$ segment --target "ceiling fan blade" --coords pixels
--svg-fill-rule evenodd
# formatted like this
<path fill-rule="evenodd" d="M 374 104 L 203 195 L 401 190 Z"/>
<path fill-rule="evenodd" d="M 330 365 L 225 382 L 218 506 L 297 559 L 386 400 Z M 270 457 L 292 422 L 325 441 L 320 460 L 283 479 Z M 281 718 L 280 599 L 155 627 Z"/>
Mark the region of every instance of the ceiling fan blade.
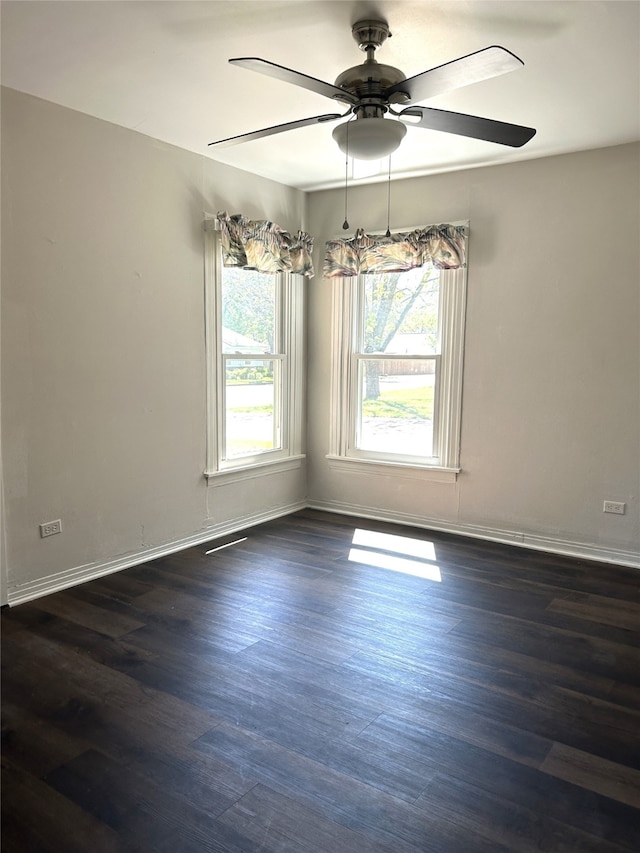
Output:
<path fill-rule="evenodd" d="M 229 63 L 272 77 L 279 80 L 299 86 L 330 98 L 353 105 L 358 101 L 356 97 L 342 89 L 318 79 L 257 57 L 229 59 Z"/>
<path fill-rule="evenodd" d="M 521 147 L 531 139 L 536 133 L 536 129 L 470 115 L 423 107 L 410 107 L 399 113 L 400 116 L 415 117 L 421 118 L 418 122 L 412 122 L 408 125 L 470 137 L 513 147 Z"/>
<path fill-rule="evenodd" d="M 433 68 L 392 86 L 386 91 L 385 96 L 389 97 L 400 92 L 406 92 L 409 96 L 407 103 L 425 100 L 461 87 L 495 77 L 522 67 L 525 63 L 505 48 L 498 46 L 491 46 L 486 48 Z"/>
<path fill-rule="evenodd" d="M 283 132 L 319 123 L 334 121 L 345 116 L 345 114 L 325 114 L 308 118 L 264 128 L 259 130 L 239 135 L 208 143 L 209 146 L 225 147 L 274 135 Z"/>

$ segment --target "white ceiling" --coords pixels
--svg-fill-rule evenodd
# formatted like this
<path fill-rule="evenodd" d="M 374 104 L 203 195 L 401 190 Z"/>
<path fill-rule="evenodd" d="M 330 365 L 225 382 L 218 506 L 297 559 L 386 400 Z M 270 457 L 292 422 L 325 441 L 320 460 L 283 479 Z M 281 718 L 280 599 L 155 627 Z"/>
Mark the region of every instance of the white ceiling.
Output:
<path fill-rule="evenodd" d="M 412 2 L 401 0 L 216 0 L 72 2 L 6 0 L 1 3 L 2 84 L 304 190 L 338 185 L 344 177 L 344 158 L 330 135 L 334 124 L 312 126 L 225 149 L 207 149 L 209 141 L 335 110 L 335 103 L 313 92 L 227 64 L 230 57 L 257 56 L 332 83 L 341 71 L 365 60 L 351 35 L 351 25 L 363 17 L 381 17 L 388 22 L 393 36 L 376 53 L 378 61 L 401 68 L 407 77 L 490 45 L 503 45 L 526 63 L 521 70 L 431 99 L 427 105 L 535 127 L 538 135 L 521 150 L 411 127 L 392 161 L 394 177 L 420 175 L 624 143 L 640 139 L 640 2 L 573 2 L 455 0 Z"/>

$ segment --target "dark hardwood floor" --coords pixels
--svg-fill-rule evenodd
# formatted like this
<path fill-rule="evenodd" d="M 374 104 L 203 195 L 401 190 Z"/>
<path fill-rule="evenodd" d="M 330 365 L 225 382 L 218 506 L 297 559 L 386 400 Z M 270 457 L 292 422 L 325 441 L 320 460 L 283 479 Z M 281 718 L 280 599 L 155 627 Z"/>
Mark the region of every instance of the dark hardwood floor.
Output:
<path fill-rule="evenodd" d="M 476 851 L 640 851 L 640 572 L 416 529 L 307 510 L 230 537 L 3 611 L 3 853 L 135 851 L 254 853 L 472 853 Z M 244 536 L 244 540 L 207 555 L 208 549 Z"/>

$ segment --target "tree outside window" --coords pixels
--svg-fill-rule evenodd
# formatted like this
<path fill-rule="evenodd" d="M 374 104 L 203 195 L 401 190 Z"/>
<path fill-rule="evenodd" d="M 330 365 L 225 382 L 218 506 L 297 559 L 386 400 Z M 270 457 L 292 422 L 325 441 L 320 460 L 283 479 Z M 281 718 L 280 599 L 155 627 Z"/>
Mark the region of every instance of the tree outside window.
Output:
<path fill-rule="evenodd" d="M 433 417 L 435 389 L 437 374 L 438 334 L 439 272 L 431 267 L 423 267 L 404 272 L 362 276 L 359 286 L 358 334 L 355 357 L 357 364 L 359 394 L 356 401 L 356 449 L 395 453 L 401 452 L 426 457 L 433 456 Z"/>
<path fill-rule="evenodd" d="M 360 461 L 439 469 L 439 479 L 455 478 L 458 469 L 461 414 L 464 323 L 466 292 L 466 267 L 440 270 L 430 264 L 398 273 L 363 274 L 356 278 L 335 279 L 333 309 L 332 403 L 329 457 L 335 465 L 343 460 L 351 465 Z"/>

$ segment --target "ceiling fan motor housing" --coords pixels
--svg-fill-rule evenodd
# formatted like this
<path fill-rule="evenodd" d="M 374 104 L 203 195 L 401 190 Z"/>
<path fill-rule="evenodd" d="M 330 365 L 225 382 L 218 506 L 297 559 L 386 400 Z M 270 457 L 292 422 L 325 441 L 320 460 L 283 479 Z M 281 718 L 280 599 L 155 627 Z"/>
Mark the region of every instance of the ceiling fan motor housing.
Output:
<path fill-rule="evenodd" d="M 335 82 L 335 86 L 343 89 L 361 99 L 374 99 L 384 106 L 386 100 L 384 94 L 388 88 L 407 79 L 405 74 L 397 68 L 384 64 L 379 63 L 372 58 L 364 63 L 350 68 L 339 75 Z M 400 103 L 409 97 L 400 97 Z M 397 93 L 401 96 L 405 93 Z"/>
<path fill-rule="evenodd" d="M 374 52 L 391 34 L 386 22 L 368 19 L 357 22 L 352 28 L 352 34 L 361 49 L 367 53 L 367 60 L 362 64 L 352 67 L 341 73 L 335 81 L 335 86 L 355 95 L 362 103 L 362 107 L 377 107 L 376 116 L 387 112 L 387 102 L 401 103 L 407 100 L 409 96 L 402 92 L 395 93 L 389 98 L 384 98 L 386 90 L 406 79 L 406 75 L 395 67 L 377 62 L 374 57 Z M 360 105 L 353 111 L 360 114 Z M 372 111 L 366 110 L 369 115 Z"/>

